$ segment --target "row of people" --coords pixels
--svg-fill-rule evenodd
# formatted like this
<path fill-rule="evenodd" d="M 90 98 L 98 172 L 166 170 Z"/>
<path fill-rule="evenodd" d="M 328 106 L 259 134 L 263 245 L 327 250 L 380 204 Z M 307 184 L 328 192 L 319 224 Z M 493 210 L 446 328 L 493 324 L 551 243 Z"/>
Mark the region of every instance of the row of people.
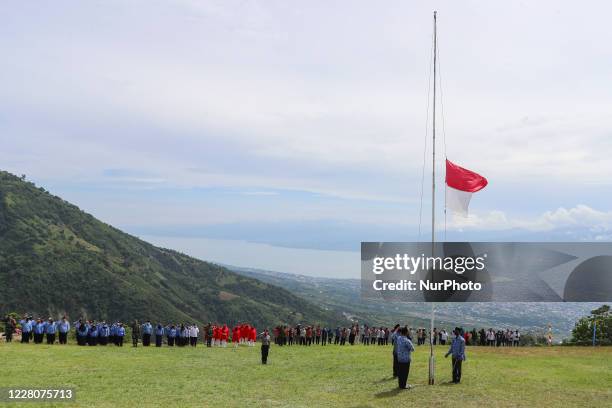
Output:
<path fill-rule="evenodd" d="M 274 328 L 273 333 L 274 343 L 278 345 L 317 345 L 336 344 L 343 345 L 348 344 L 352 345 L 359 342 L 364 345 L 390 345 L 393 330 L 386 327 L 371 327 L 367 325 L 353 325 L 349 327 L 338 327 L 334 329 L 318 326 L 298 325 L 294 327 L 284 326 L 278 326 Z M 462 332 L 462 336 L 468 345 L 513 346 L 519 346 L 521 335 L 518 329 L 514 330 L 507 329 L 494 331 L 493 329 L 478 331 L 474 330 Z M 445 330 L 434 328 L 432 337 L 431 331 L 424 328 L 408 328 L 407 337 L 418 345 L 429 344 L 430 339 L 434 344 L 446 345 L 452 335 Z"/>
<path fill-rule="evenodd" d="M 26 315 L 22 320 L 19 321 L 21 332 L 21 343 L 29 343 L 31 339 L 36 344 L 42 343 L 46 340 L 47 344 L 54 344 L 57 335 L 60 344 L 66 344 L 69 331 L 71 326 L 65 317 L 56 322 L 51 317 L 46 320 L 40 318 L 34 319 Z M 12 335 L 17 329 L 17 322 L 12 317 L 5 320 L 5 335 L 8 342 L 12 341 Z"/>
<path fill-rule="evenodd" d="M 176 345 L 180 347 L 188 345 L 196 347 L 200 331 L 197 324 L 185 325 L 170 324 L 165 326 L 158 322 L 154 327 L 149 320 L 142 325 L 135 319 L 130 327 L 132 337 L 133 347 L 137 347 L 141 338 L 143 346 L 149 346 L 153 335 L 156 347 L 162 347 L 164 336 L 167 340 L 166 344 L 171 347 Z M 121 347 L 126 333 L 123 323 L 119 322 L 109 324 L 104 321 L 98 322 L 80 319 L 73 324 L 78 345 L 104 346 L 110 343 Z M 32 334 L 35 343 L 42 343 L 45 335 L 48 344 L 55 344 L 55 334 L 59 333 L 60 344 L 66 344 L 71 327 L 65 315 L 60 322 L 55 322 L 51 317 L 47 320 L 39 319 L 34 320 L 29 315 L 20 320 L 22 343 L 28 343 Z M 226 347 L 229 340 L 236 348 L 240 344 L 255 345 L 258 335 L 255 327 L 245 323 L 235 326 L 231 331 L 227 325 L 215 325 L 208 323 L 204 328 L 204 340 L 208 346 Z M 271 339 L 270 335 L 267 329 L 260 333 L 261 341 L 261 358 L 262 364 L 267 364 Z M 5 316 L 5 335 L 8 343 L 12 341 L 12 334 L 17 331 L 17 323 L 13 317 Z"/>
<path fill-rule="evenodd" d="M 335 329 L 319 326 L 298 325 L 294 327 L 278 326 L 273 330 L 274 343 L 278 345 L 317 345 L 336 344 L 340 345 L 360 343 L 364 345 L 386 345 L 390 343 L 393 330 L 386 327 L 374 327 L 354 324 L 349 327 L 336 327 Z M 150 321 L 140 324 L 136 321 L 130 325 L 133 345 L 137 346 L 140 340 L 144 346 L 149 346 L 153 340 L 157 346 L 161 346 L 164 342 L 170 346 L 196 346 L 200 337 L 200 330 L 196 324 L 175 324 L 163 325 L 159 323 L 154 326 Z M 72 326 L 65 316 L 58 322 L 51 318 L 45 319 L 26 316 L 18 322 L 22 332 L 21 341 L 25 343 L 29 342 L 53 344 L 57 339 L 60 344 L 66 344 Z M 80 320 L 73 323 L 78 345 L 104 345 L 110 343 L 122 346 L 126 328 L 122 322 L 111 323 Z M 229 342 L 235 345 L 244 344 L 253 346 L 258 336 L 255 328 L 245 323 L 237 325 L 230 329 L 226 324 L 222 325 L 208 323 L 202 330 L 202 338 L 208 347 L 226 347 Z M 519 330 L 501 329 L 497 330 L 489 329 L 466 331 L 462 334 L 467 345 L 496 346 L 519 346 L 521 337 Z M 418 345 L 429 344 L 429 338 L 435 344 L 445 345 L 450 338 L 446 330 L 434 328 L 432 337 L 429 330 L 422 328 L 414 329 L 409 327 L 407 336 Z M 5 319 L 5 334 L 7 343 L 12 341 L 12 335 L 18 328 L 17 322 L 8 315 Z"/>
<path fill-rule="evenodd" d="M 361 330 L 361 344 L 372 344 L 385 345 L 389 344 L 389 340 L 390 332 L 388 328 L 379 327 L 379 328 L 360 327 L 356 324 L 349 327 L 336 327 L 335 329 L 317 326 L 298 325 L 294 327 L 284 326 L 277 326 L 273 331 L 274 343 L 278 345 L 305 345 L 303 346 L 332 344 L 343 345 L 348 344 L 353 345 L 359 342 Z"/>
<path fill-rule="evenodd" d="M 31 339 L 36 344 L 42 343 L 55 344 L 57 334 L 60 344 L 66 344 L 68 340 L 68 335 L 73 327 L 78 346 L 88 345 L 92 346 L 112 344 L 123 346 L 127 326 L 120 322 L 108 323 L 104 321 L 97 321 L 80 319 L 71 324 L 65 315 L 61 320 L 56 322 L 51 317 L 45 320 L 40 318 L 35 319 L 26 315 L 18 322 L 10 316 L 5 316 L 5 336 L 7 342 L 12 342 L 13 333 L 20 332 L 22 343 L 29 343 Z M 235 326 L 231 331 L 226 324 L 222 325 L 209 323 L 203 327 L 203 335 L 200 336 L 200 329 L 197 324 L 170 324 L 164 325 L 160 323 L 153 325 L 150 320 L 141 324 L 136 320 L 129 327 L 131 334 L 133 347 L 137 347 L 140 342 L 145 346 L 150 346 L 153 340 L 157 347 L 161 347 L 164 342 L 169 346 L 196 346 L 200 337 L 202 337 L 207 347 L 226 347 L 229 342 L 233 342 L 236 347 L 240 344 L 254 346 L 257 339 L 257 332 L 254 326 L 245 323 Z"/>

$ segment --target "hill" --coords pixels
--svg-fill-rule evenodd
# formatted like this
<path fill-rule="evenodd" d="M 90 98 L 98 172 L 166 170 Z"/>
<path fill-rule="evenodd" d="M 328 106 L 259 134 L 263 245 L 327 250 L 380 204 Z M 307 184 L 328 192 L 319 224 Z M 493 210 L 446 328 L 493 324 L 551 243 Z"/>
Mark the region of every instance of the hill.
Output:
<path fill-rule="evenodd" d="M 226 322 L 249 321 L 261 326 L 281 323 L 316 322 L 336 323 L 343 319 L 340 315 L 323 309 L 276 286 L 234 273 L 224 267 L 201 261 L 172 250 L 156 247 L 100 221 L 71 204 L 20 178 L 7 172 L 0 172 L 0 289 L 0 312 L 26 312 L 44 316 L 59 316 L 67 312 L 72 319 L 81 316 L 98 319 L 149 319 L 165 321 Z"/>

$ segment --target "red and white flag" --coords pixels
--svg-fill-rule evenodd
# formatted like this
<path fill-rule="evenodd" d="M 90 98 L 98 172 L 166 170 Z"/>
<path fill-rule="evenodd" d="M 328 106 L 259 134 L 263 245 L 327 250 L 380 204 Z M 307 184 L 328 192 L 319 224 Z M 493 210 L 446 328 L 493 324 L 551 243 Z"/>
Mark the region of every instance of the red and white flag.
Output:
<path fill-rule="evenodd" d="M 469 204 L 472 194 L 484 188 L 488 183 L 486 178 L 474 172 L 457 165 L 447 159 L 446 162 L 446 206 L 454 211 L 455 213 L 467 216 Z"/>

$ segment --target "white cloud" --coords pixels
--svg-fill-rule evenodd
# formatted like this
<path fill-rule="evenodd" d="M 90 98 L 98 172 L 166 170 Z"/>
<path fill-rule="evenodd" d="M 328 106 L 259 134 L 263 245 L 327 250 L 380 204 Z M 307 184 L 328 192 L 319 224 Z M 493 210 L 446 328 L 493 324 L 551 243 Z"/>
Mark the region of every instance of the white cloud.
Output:
<path fill-rule="evenodd" d="M 149 188 L 231 187 L 242 191 L 299 190 L 352 199 L 364 199 L 406 204 L 406 208 L 376 211 L 386 217 L 410 221 L 415 218 L 423 150 L 432 4 L 409 2 L 346 2 L 204 1 L 178 0 L 174 2 L 55 2 L 51 5 L 18 3 L 6 8 L 0 34 L 4 62 L 0 67 L 0 138 L 2 167 L 41 181 L 81 183 L 90 186 L 112 182 L 102 175 L 107 168 L 124 168 L 155 176 L 116 179 L 117 184 L 129 182 L 147 184 Z M 612 149 L 609 80 L 612 33 L 607 22 L 611 5 L 605 2 L 587 8 L 574 2 L 485 2 L 464 4 L 438 1 L 446 140 L 449 158 L 490 178 L 491 188 L 478 197 L 483 208 L 500 208 L 488 192 L 500 185 L 538 186 L 551 182 L 561 183 L 571 202 L 578 202 L 586 185 L 610 185 Z M 520 225 L 504 211 L 465 221 L 465 226 Z M 527 228 L 545 228 L 559 220 L 544 216 L 528 222 Z M 361 212 L 345 204 L 336 211 L 358 220 Z M 540 208 L 557 208 L 559 201 L 540 196 Z M 268 217 L 280 216 L 271 209 Z"/>
<path fill-rule="evenodd" d="M 475 214 L 471 214 L 467 217 L 451 217 L 451 221 L 448 225 L 449 229 L 463 230 L 463 229 L 486 230 L 505 230 L 518 228 L 536 232 L 545 231 L 568 227 L 572 228 L 576 227 L 587 228 L 594 232 L 606 232 L 612 229 L 612 211 L 602 211 L 596 210 L 586 205 L 581 204 L 568 209 L 562 207 L 552 211 L 547 211 L 536 217 L 508 217 L 503 211 L 490 211 L 482 215 Z M 604 239 L 605 234 L 601 234 L 599 239 Z"/>

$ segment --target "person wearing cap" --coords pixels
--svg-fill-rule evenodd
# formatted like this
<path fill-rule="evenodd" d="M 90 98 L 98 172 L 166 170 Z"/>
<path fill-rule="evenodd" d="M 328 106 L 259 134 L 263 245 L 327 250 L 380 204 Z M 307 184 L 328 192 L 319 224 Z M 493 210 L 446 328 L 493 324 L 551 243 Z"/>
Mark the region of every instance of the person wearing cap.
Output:
<path fill-rule="evenodd" d="M 105 346 L 108 344 L 110 335 L 110 329 L 108 325 L 105 321 L 103 321 L 100 326 L 98 330 L 98 344 Z"/>
<path fill-rule="evenodd" d="M 143 346 L 148 346 L 150 345 L 151 335 L 153 331 L 153 328 L 150 322 L 150 321 L 147 320 L 142 326 L 142 342 Z"/>
<path fill-rule="evenodd" d="M 63 316 L 61 321 L 59 322 L 58 326 L 59 340 L 59 344 L 67 344 L 67 339 L 68 333 L 70 330 L 70 324 L 67 319 L 66 316 Z"/>
<path fill-rule="evenodd" d="M 90 329 L 88 339 L 88 345 L 91 346 L 96 346 L 98 342 L 98 338 L 99 334 L 98 326 L 92 321 L 90 325 Z"/>
<path fill-rule="evenodd" d="M 164 331 L 164 327 L 160 324 L 162 323 L 158 323 L 155 330 L 155 345 L 156 347 L 160 347 L 162 346 Z"/>
<path fill-rule="evenodd" d="M 55 340 L 55 337 L 57 329 L 57 325 L 53 320 L 52 318 L 49 318 L 48 321 L 45 326 L 46 340 L 47 338 L 47 344 L 54 344 Z"/>
<path fill-rule="evenodd" d="M 41 319 L 39 318 L 34 326 L 33 330 L 34 332 L 34 342 L 37 344 L 41 344 L 43 341 L 45 331 L 46 327 L 46 323 Z"/>
<path fill-rule="evenodd" d="M 24 343 L 29 343 L 30 338 L 30 334 L 32 330 L 32 322 L 30 317 L 26 315 L 25 315 L 23 319 L 19 322 L 21 326 L 21 331 L 22 333 L 21 338 L 21 342 Z"/>
<path fill-rule="evenodd" d="M 140 326 L 137 320 L 134 320 L 134 321 L 131 327 L 131 332 L 133 347 L 137 347 L 139 338 L 140 336 Z"/>
<path fill-rule="evenodd" d="M 110 328 L 110 332 L 109 341 L 116 345 L 118 345 L 117 332 L 118 326 L 118 322 L 115 322 L 111 324 Z"/>
<path fill-rule="evenodd" d="M 77 344 L 81 346 L 85 346 L 87 341 L 88 335 L 89 327 L 87 323 L 83 323 L 80 319 L 75 326 L 76 326 L 77 336 Z"/>
<path fill-rule="evenodd" d="M 462 362 L 466 359 L 465 352 L 465 340 L 461 334 L 462 330 L 457 326 L 454 331 L 455 336 L 452 341 L 448 352 L 446 353 L 445 358 L 452 354 L 452 382 L 456 384 L 460 382 L 462 371 Z"/>
<path fill-rule="evenodd" d="M 115 336 L 116 338 L 116 345 L 122 347 L 123 345 L 123 341 L 125 333 L 125 328 L 122 323 L 118 323 L 116 330 Z"/>
<path fill-rule="evenodd" d="M 167 342 L 168 346 L 173 347 L 175 343 L 175 340 L 177 336 L 177 330 L 175 325 L 171 325 L 167 330 Z"/>
<path fill-rule="evenodd" d="M 266 329 L 260 334 L 261 336 L 261 352 L 262 364 L 267 364 L 268 354 L 269 356 L 270 343 L 271 337 L 270 337 L 268 329 Z"/>
<path fill-rule="evenodd" d="M 401 328 L 398 336 L 396 336 L 394 347 L 395 353 L 397 360 L 397 372 L 398 384 L 400 389 L 407 389 L 411 387 L 407 383 L 411 361 L 411 353 L 415 350 L 412 342 L 408 338 L 408 328 L 404 326 Z"/>

